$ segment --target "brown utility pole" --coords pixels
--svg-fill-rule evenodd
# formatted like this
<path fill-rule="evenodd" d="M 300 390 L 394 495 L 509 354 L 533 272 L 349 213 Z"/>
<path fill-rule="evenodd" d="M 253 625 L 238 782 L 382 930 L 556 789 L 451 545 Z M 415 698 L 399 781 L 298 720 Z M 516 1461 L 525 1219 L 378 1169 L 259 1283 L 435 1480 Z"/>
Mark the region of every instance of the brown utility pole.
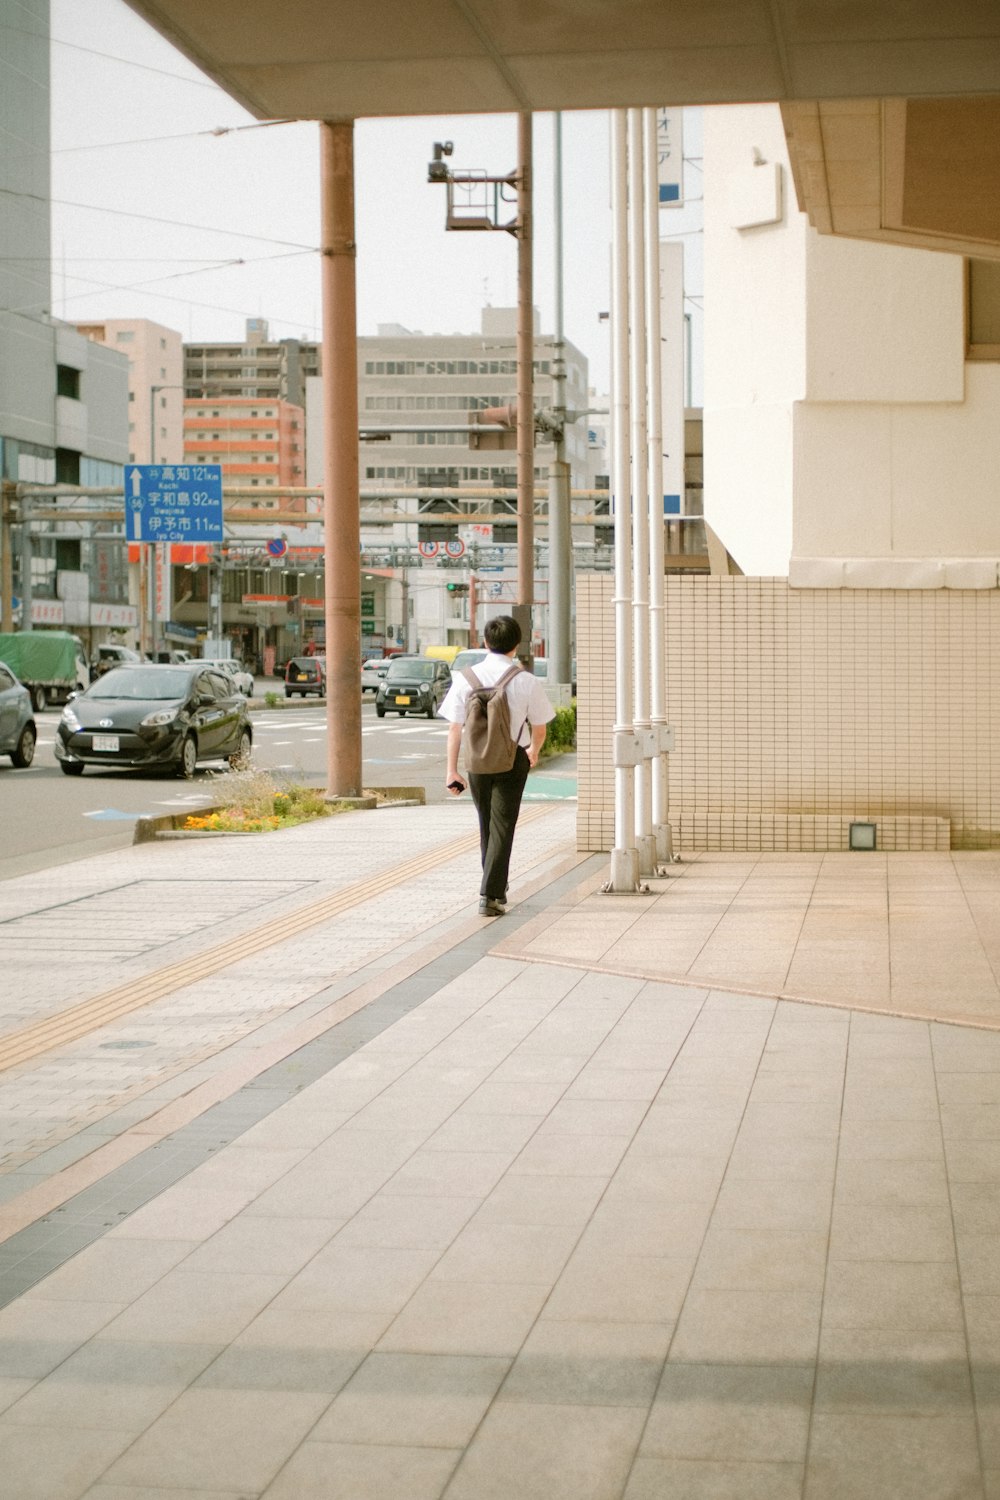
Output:
<path fill-rule="evenodd" d="M 12 520 L 15 489 L 15 482 L 7 479 L 0 481 L 0 628 L 5 634 L 13 631 L 13 529 Z"/>
<path fill-rule="evenodd" d="M 327 796 L 334 799 L 355 798 L 362 794 L 361 695 L 358 686 L 360 666 L 360 515 L 358 441 L 357 340 L 353 120 L 321 123 L 321 249 L 323 316 L 323 399 L 326 659 L 327 683 Z"/>
<path fill-rule="evenodd" d="M 517 554 L 518 564 L 516 617 L 521 626 L 523 637 L 520 655 L 530 657 L 532 648 L 532 607 L 534 600 L 534 458 L 535 434 L 533 384 L 534 344 L 533 296 L 532 121 L 530 111 L 518 114 L 518 156 L 517 177 L 518 199 L 517 230 L 518 314 L 517 331 L 517 509 L 518 525 Z"/>

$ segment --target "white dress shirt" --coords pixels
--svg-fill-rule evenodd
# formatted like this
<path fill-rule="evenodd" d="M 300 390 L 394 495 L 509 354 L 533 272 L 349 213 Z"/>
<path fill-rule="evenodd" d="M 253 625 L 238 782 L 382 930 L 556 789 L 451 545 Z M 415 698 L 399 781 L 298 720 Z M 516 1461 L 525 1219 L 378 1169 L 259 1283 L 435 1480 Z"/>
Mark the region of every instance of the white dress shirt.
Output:
<path fill-rule="evenodd" d="M 555 717 L 555 711 L 540 680 L 529 672 L 523 670 L 509 681 L 504 690 L 508 702 L 512 735 L 517 744 L 527 748 L 531 740 L 531 726 L 547 723 Z M 464 724 L 466 716 L 466 703 L 472 688 L 462 671 L 453 674 L 450 688 L 439 709 L 440 716 L 454 723 Z M 471 668 L 482 686 L 493 686 L 510 668 L 517 659 L 492 651 Z"/>

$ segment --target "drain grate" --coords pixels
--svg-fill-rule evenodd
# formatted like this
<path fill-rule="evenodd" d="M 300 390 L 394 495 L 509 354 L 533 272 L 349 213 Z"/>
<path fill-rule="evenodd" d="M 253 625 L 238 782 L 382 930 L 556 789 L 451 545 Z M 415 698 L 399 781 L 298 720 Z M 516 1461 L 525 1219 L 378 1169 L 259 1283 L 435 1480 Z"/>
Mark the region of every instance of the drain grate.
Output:
<path fill-rule="evenodd" d="M 111 962 L 143 954 L 163 944 L 185 938 L 251 911 L 256 911 L 310 886 L 309 881 L 170 881 L 142 880 L 64 902 L 0 922 L 5 958 L 28 959 L 36 953 L 49 965 L 54 957 L 97 958 Z"/>

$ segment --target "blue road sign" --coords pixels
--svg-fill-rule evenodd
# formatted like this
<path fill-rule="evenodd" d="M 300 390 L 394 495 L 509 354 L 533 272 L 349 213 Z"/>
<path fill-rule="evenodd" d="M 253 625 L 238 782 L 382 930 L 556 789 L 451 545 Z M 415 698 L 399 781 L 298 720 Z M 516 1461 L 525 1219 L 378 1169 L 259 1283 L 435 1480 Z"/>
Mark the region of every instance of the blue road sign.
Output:
<path fill-rule="evenodd" d="M 191 544 L 223 540 L 222 471 L 220 465 L 211 464 L 149 465 L 133 465 L 125 467 L 125 488 L 126 540 L 134 542 L 174 542 Z"/>
<path fill-rule="evenodd" d="M 271 557 L 280 558 L 284 556 L 287 552 L 287 542 L 282 538 L 270 538 L 266 544 L 266 551 Z"/>

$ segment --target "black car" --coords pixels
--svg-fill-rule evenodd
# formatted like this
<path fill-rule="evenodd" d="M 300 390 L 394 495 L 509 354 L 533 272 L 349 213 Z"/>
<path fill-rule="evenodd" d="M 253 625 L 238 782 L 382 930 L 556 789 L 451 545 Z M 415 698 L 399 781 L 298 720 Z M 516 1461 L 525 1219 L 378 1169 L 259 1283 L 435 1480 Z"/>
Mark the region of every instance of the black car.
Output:
<path fill-rule="evenodd" d="M 304 696 L 311 693 L 321 696 L 325 695 L 326 687 L 325 658 L 318 656 L 295 657 L 288 662 L 285 673 L 285 696 L 290 697 L 297 693 Z"/>
<path fill-rule="evenodd" d="M 180 777 L 191 778 L 199 761 L 227 759 L 234 768 L 248 763 L 252 748 L 252 730 L 247 700 L 227 675 L 195 663 L 170 665 L 144 663 L 115 667 L 67 704 L 58 727 L 54 748 L 61 770 L 68 775 L 81 775 L 86 765 L 121 768 L 172 768 Z"/>
<path fill-rule="evenodd" d="M 396 711 L 402 718 L 406 713 L 421 714 L 434 719 L 438 707 L 446 695 L 451 681 L 450 669 L 444 662 L 421 657 L 393 657 L 376 694 L 376 715 L 383 718 L 387 711 Z"/>

